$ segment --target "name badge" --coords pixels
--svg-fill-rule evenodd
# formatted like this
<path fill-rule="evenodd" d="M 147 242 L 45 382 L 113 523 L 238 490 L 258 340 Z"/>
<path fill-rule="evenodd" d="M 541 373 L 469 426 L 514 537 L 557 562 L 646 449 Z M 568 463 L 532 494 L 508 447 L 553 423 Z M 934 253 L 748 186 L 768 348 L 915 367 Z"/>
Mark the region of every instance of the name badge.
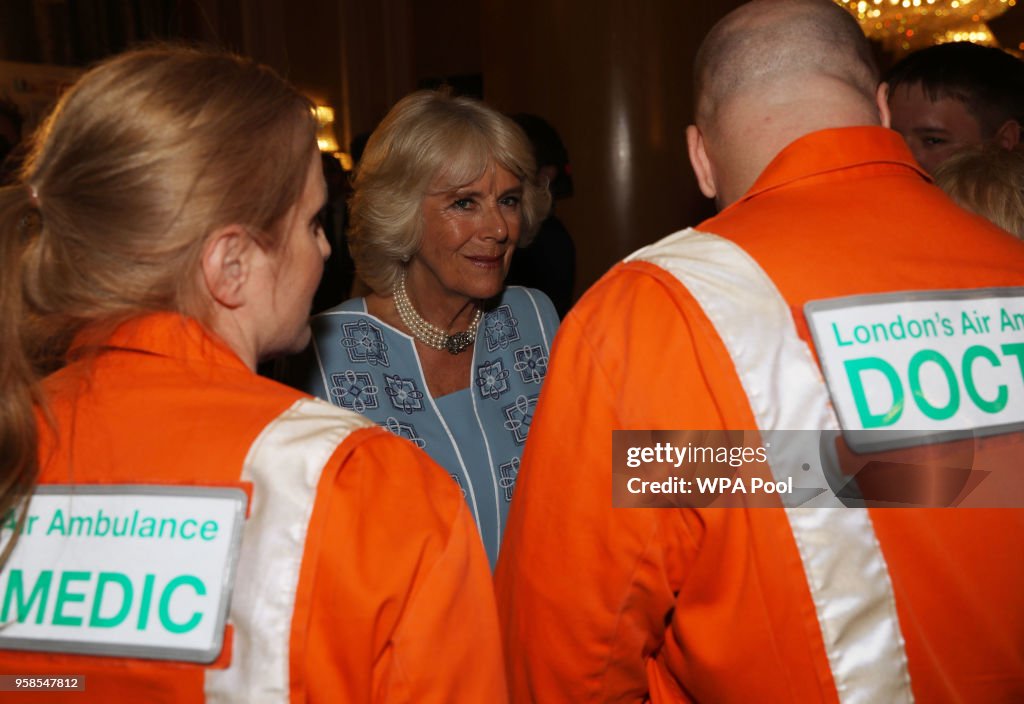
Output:
<path fill-rule="evenodd" d="M 968 290 L 912 292 L 848 297 L 808 302 L 805 313 L 838 418 L 851 449 L 860 452 L 907 447 L 968 437 L 999 434 L 1024 429 L 1024 287 Z"/>
<path fill-rule="evenodd" d="M 201 487 L 117 485 L 43 485 L 36 488 L 15 547 L 0 576 L 0 649 L 9 649 L 133 657 L 204 663 L 214 662 L 221 650 L 248 499 L 242 489 Z M 11 539 L 17 521 L 13 511 L 4 516 L 0 531 L 4 545 Z"/>

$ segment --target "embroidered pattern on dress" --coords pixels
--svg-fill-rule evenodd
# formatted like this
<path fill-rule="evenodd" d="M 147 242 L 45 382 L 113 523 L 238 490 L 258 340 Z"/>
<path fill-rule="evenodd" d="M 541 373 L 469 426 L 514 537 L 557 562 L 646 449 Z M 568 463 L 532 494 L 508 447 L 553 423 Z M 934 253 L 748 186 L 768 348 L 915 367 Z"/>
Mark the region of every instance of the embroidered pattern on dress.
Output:
<path fill-rule="evenodd" d="M 498 483 L 503 492 L 506 503 L 511 502 L 513 491 L 519 470 L 520 466 L 520 459 L 517 457 L 513 457 L 507 462 L 499 465 L 499 473 L 500 475 Z"/>
<path fill-rule="evenodd" d="M 512 314 L 510 306 L 506 304 L 498 307 L 485 315 L 484 320 L 485 337 L 489 353 L 499 348 L 506 349 L 513 342 L 520 340 L 517 320 Z"/>
<path fill-rule="evenodd" d="M 516 398 L 514 403 L 502 409 L 507 420 L 503 423 L 505 428 L 511 433 L 516 444 L 521 445 L 525 442 L 537 403 L 538 393 L 528 397 L 521 395 Z"/>
<path fill-rule="evenodd" d="M 377 395 L 378 389 L 369 373 L 347 370 L 343 372 L 331 374 L 331 383 L 330 394 L 340 406 L 362 413 L 369 409 L 375 409 L 379 406 Z"/>
<path fill-rule="evenodd" d="M 384 341 L 381 329 L 365 320 L 342 324 L 343 337 L 340 344 L 346 349 L 350 362 L 363 362 L 374 366 L 378 365 L 388 367 L 389 363 L 387 352 L 388 346 Z"/>
<path fill-rule="evenodd" d="M 411 379 L 404 379 L 397 375 L 392 376 L 385 374 L 384 378 L 386 386 L 385 392 L 388 396 L 394 408 L 409 414 L 423 409 L 422 401 L 424 394 L 416 388 L 415 382 Z"/>
<path fill-rule="evenodd" d="M 456 473 L 450 473 L 450 476 L 455 483 L 458 487 L 464 499 L 465 499 L 467 495 L 467 491 L 464 487 L 460 478 Z"/>
<path fill-rule="evenodd" d="M 542 382 L 546 374 L 548 359 L 540 345 L 528 345 L 514 351 L 516 361 L 513 368 L 519 373 L 524 383 L 534 383 L 538 384 Z"/>
<path fill-rule="evenodd" d="M 387 430 L 398 437 L 408 440 L 416 445 L 419 449 L 425 449 L 427 444 L 425 439 L 419 436 L 411 423 L 404 423 L 393 417 L 389 417 L 380 425 Z"/>
<path fill-rule="evenodd" d="M 482 398 L 490 398 L 497 401 L 509 388 L 507 381 L 510 375 L 509 370 L 505 369 L 501 358 L 491 361 L 486 361 L 477 367 L 477 375 L 475 384 Z"/>

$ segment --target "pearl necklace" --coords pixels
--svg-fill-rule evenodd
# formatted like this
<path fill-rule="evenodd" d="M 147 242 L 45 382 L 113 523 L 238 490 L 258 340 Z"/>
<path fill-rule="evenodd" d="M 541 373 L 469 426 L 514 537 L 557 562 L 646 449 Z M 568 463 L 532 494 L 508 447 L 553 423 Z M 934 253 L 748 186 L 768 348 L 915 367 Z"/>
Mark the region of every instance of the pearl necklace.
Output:
<path fill-rule="evenodd" d="M 472 320 L 465 331 L 448 335 L 441 329 L 424 319 L 413 306 L 408 296 L 405 286 L 405 272 L 403 269 L 394 291 L 394 297 L 397 311 L 402 321 L 411 332 L 415 338 L 432 348 L 439 350 L 445 350 L 453 355 L 457 355 L 470 347 L 474 342 L 482 313 L 478 306 Z"/>

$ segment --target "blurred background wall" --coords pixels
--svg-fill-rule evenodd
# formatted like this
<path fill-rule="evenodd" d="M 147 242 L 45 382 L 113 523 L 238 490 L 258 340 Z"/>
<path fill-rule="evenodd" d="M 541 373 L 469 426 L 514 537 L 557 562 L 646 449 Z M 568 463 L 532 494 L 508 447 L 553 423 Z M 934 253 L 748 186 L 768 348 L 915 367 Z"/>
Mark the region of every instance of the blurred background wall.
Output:
<path fill-rule="evenodd" d="M 684 129 L 692 113 L 690 90 L 693 55 L 703 35 L 716 20 L 741 3 L 737 0 L 588 0 L 176 0 L 4 0 L 0 5 L 0 61 L 79 68 L 144 40 L 179 39 L 227 47 L 274 66 L 319 103 L 335 107 L 335 133 L 342 152 L 354 136 L 370 131 L 396 99 L 416 88 L 447 82 L 464 92 L 477 93 L 502 111 L 540 114 L 558 128 L 570 153 L 575 196 L 559 203 L 557 211 L 577 243 L 577 292 L 581 292 L 622 256 L 673 231 L 703 220 L 713 209 L 698 192 L 686 156 Z M 1002 45 L 1016 48 L 1024 38 L 1024 18 L 1012 10 L 989 23 Z"/>

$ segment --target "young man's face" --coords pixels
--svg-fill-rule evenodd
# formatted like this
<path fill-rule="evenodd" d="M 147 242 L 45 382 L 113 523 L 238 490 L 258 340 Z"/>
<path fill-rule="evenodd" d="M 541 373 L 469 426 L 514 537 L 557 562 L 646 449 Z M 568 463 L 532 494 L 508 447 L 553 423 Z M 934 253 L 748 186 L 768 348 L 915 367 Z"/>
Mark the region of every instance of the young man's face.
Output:
<path fill-rule="evenodd" d="M 902 84 L 890 93 L 888 101 L 891 113 L 891 126 L 903 136 L 913 154 L 921 166 L 930 173 L 940 164 L 954 153 L 966 147 L 980 144 L 986 140 L 979 122 L 969 112 L 966 104 L 952 97 L 942 97 L 933 101 L 922 88 L 921 84 Z"/>

